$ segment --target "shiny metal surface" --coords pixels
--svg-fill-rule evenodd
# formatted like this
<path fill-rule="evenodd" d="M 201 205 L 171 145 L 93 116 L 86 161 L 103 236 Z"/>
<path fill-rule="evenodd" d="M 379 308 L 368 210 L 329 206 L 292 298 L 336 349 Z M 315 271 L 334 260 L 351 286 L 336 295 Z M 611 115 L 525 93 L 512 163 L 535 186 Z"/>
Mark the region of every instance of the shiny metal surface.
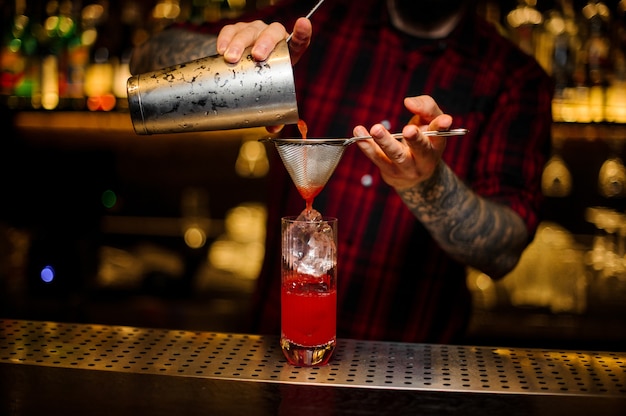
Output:
<path fill-rule="evenodd" d="M 343 155 L 345 148 L 341 143 L 343 139 L 331 140 L 333 139 L 312 139 L 300 140 L 296 143 L 279 139 L 274 140 L 270 138 L 274 143 L 278 153 L 295 186 L 296 186 L 302 195 L 316 195 L 326 184 L 332 175 Z"/>
<path fill-rule="evenodd" d="M 13 320 L 0 320 L 0 363 L 5 363 L 132 373 L 157 374 L 185 377 L 262 382 L 404 390 L 414 390 L 617 397 L 626 397 L 626 353 L 569 351 L 372 342 L 339 339 L 334 357 L 326 367 L 301 368 L 288 365 L 279 349 L 278 338 L 250 335 L 135 328 L 131 327 Z"/>
<path fill-rule="evenodd" d="M 433 137 L 446 137 L 459 136 L 466 135 L 470 130 L 462 128 L 458 128 L 456 129 L 447 130 L 443 131 L 431 130 L 421 132 L 422 136 Z M 372 136 L 354 136 L 346 141 L 346 145 L 353 143 L 354 141 L 361 140 L 372 139 Z M 398 140 L 404 139 L 402 133 L 394 133 L 390 135 Z"/>
<path fill-rule="evenodd" d="M 256 62 L 247 50 L 238 64 L 227 64 L 221 55 L 214 55 L 171 67 L 134 76 L 128 79 L 127 86 L 129 109 L 133 126 L 138 135 L 234 129 L 298 123 L 298 115 L 293 74 L 287 42 L 280 42 L 266 61 Z"/>

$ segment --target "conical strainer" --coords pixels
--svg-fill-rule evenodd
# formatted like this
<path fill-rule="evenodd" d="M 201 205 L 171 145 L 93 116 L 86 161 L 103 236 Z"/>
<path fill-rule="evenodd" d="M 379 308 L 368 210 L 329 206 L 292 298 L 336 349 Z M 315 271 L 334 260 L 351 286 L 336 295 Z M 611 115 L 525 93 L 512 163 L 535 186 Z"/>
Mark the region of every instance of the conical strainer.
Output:
<path fill-rule="evenodd" d="M 292 138 L 265 138 L 260 140 L 274 143 L 279 155 L 298 190 L 304 198 L 316 196 L 326 184 L 340 161 L 346 147 L 353 142 L 349 139 L 315 138 L 300 139 Z"/>

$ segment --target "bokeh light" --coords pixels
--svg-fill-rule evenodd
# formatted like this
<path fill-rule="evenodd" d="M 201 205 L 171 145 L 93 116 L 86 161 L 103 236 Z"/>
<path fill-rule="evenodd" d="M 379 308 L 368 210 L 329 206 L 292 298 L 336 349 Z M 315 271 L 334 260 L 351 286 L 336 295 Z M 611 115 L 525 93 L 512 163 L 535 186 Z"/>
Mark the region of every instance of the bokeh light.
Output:
<path fill-rule="evenodd" d="M 41 280 L 46 283 L 50 283 L 54 280 L 55 276 L 55 272 L 53 267 L 49 265 L 48 265 L 44 267 L 43 267 L 40 273 Z"/>
<path fill-rule="evenodd" d="M 112 208 L 116 205 L 117 201 L 117 197 L 116 193 L 112 190 L 108 189 L 103 192 L 101 196 L 101 201 L 104 207 L 108 209 Z"/>
<path fill-rule="evenodd" d="M 200 248 L 204 246 L 206 242 L 206 234 L 203 229 L 196 226 L 193 226 L 186 229 L 184 233 L 184 240 L 188 247 L 193 248 Z"/>

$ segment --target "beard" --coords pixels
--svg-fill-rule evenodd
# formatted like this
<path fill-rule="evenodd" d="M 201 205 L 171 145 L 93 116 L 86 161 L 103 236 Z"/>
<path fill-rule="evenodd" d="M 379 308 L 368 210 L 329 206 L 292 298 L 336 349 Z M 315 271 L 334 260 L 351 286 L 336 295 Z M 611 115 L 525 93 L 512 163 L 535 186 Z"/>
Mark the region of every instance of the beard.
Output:
<path fill-rule="evenodd" d="M 401 15 L 403 20 L 418 27 L 426 29 L 432 29 L 438 26 L 442 22 L 456 13 L 470 2 L 469 0 L 388 0 L 388 3 Z"/>

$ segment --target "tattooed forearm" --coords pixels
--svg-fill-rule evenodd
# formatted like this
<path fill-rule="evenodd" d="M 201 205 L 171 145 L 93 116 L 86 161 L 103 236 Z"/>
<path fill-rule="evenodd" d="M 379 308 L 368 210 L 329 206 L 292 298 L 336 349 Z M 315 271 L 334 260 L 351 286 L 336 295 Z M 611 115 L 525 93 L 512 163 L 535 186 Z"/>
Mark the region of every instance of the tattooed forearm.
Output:
<path fill-rule="evenodd" d="M 170 29 L 157 33 L 146 42 L 134 48 L 131 58 L 130 65 L 131 73 L 136 74 L 144 73 L 216 54 L 216 36 L 205 34 L 192 32 L 180 29 Z"/>
<path fill-rule="evenodd" d="M 527 242 L 527 230 L 522 218 L 508 207 L 481 198 L 465 185 L 444 163 L 440 162 L 435 172 L 431 178 L 415 187 L 397 192 L 418 219 L 429 231 L 432 236 L 445 251 L 457 260 L 480 270 L 495 278 L 501 277 L 510 271 L 516 264 Z"/>

